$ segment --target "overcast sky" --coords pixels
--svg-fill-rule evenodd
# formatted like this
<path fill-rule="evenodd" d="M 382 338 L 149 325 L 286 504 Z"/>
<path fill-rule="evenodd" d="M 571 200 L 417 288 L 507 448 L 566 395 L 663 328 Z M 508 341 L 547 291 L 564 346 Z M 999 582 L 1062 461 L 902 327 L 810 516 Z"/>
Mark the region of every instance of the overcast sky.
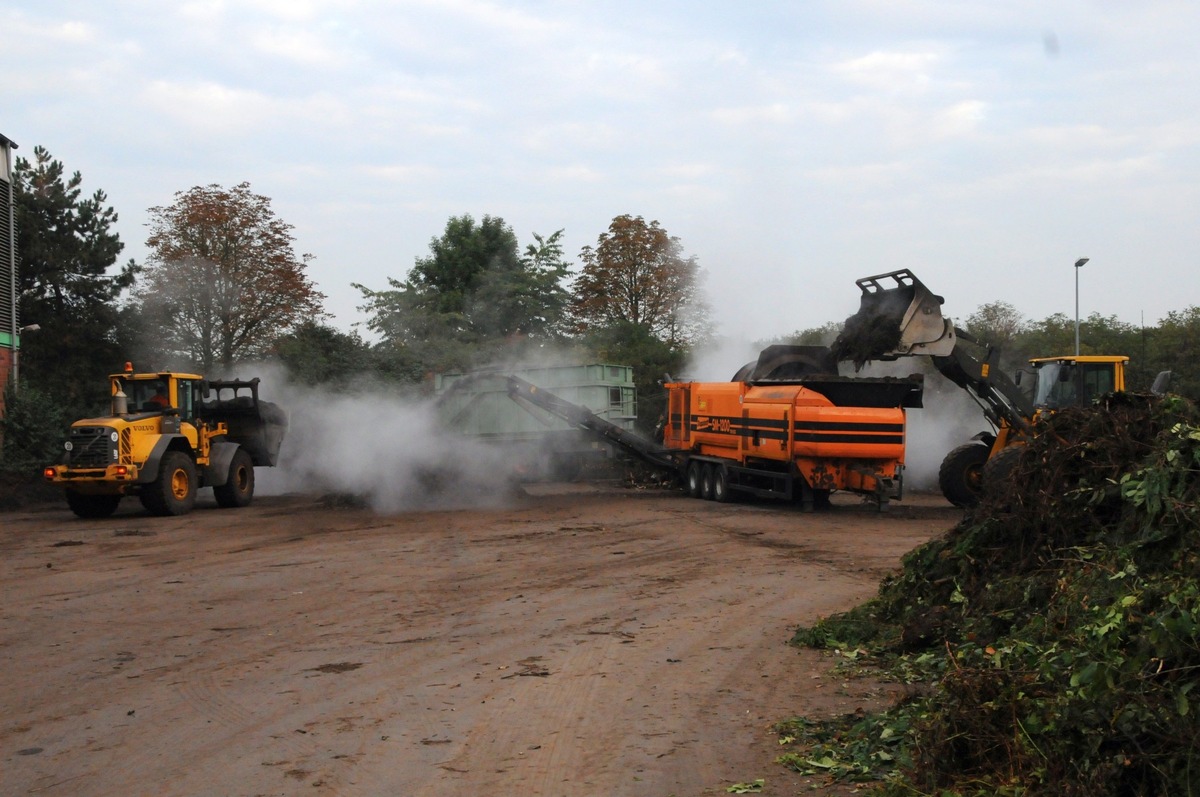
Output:
<path fill-rule="evenodd" d="M 309 269 L 340 329 L 364 320 L 352 281 L 383 289 L 388 277 L 403 278 L 452 215 L 501 216 L 524 243 L 562 228 L 572 260 L 622 213 L 658 220 L 703 267 L 719 333 L 731 338 L 764 338 L 843 319 L 858 307 L 855 278 L 908 267 L 945 300 L 946 313 L 963 319 L 985 302 L 1008 301 L 1029 319 L 1074 312 L 1076 259 L 1092 258 L 1079 273 L 1081 310 L 1148 324 L 1200 301 L 1200 4 L 1190 0 L 812 0 L 787 2 L 614 0 L 546 2 L 291 0 L 106 1 L 0 0 L 0 130 L 30 159 L 37 144 L 83 175 L 85 191 L 102 188 L 117 211 L 127 257 L 144 258 L 146 210 L 195 185 L 250 183 L 295 230 L 297 251 L 316 256 Z"/>

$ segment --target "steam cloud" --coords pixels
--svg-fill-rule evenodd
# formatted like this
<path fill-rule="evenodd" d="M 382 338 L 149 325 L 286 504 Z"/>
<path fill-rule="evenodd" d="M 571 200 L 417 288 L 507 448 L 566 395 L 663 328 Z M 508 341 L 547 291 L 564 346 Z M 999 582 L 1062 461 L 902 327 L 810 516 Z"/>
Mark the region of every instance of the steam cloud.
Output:
<path fill-rule="evenodd" d="M 277 467 L 255 469 L 260 494 L 299 493 L 353 497 L 384 513 L 440 508 L 459 508 L 500 505 L 513 498 L 512 463 L 500 450 L 442 429 L 432 401 L 401 397 L 381 388 L 339 393 L 332 387 L 311 388 L 289 384 L 281 369 L 254 367 L 254 374 L 262 376 L 260 398 L 282 405 L 290 419 Z"/>

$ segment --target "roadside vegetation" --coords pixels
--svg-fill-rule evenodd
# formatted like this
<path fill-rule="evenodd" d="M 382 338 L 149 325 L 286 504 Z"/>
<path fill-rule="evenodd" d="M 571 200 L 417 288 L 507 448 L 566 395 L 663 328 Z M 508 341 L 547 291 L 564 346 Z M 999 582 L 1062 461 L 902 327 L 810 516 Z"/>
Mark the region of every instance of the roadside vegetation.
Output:
<path fill-rule="evenodd" d="M 780 760 L 795 769 L 841 779 L 880 781 L 876 795 L 953 797 L 1061 795 L 1084 797 L 1194 794 L 1200 787 L 1200 573 L 1200 412 L 1184 398 L 1117 393 L 1093 407 L 1063 411 L 1023 450 L 1010 481 L 993 491 L 948 534 L 911 552 L 871 602 L 796 631 L 795 644 L 839 650 L 846 659 L 911 685 L 908 697 L 883 714 L 826 722 L 797 717 L 778 726 L 787 751 Z"/>

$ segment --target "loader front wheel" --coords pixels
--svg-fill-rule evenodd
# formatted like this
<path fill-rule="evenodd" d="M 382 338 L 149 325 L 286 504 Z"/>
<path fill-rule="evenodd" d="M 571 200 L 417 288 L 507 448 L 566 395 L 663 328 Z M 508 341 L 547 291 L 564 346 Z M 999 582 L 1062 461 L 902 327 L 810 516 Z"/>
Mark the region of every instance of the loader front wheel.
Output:
<path fill-rule="evenodd" d="M 253 462 L 249 454 L 244 449 L 240 448 L 234 453 L 225 485 L 213 486 L 214 496 L 218 505 L 224 508 L 244 507 L 250 504 L 253 497 L 255 482 Z"/>
<path fill-rule="evenodd" d="M 982 488 L 990 494 L 999 489 L 1013 478 L 1017 463 L 1023 452 L 1023 445 L 1011 445 L 998 451 L 987 460 L 982 472 Z"/>
<path fill-rule="evenodd" d="M 175 516 L 187 514 L 195 506 L 197 477 L 194 462 L 185 454 L 178 451 L 168 451 L 162 458 L 158 475 L 154 481 L 146 486 L 140 496 L 143 505 L 151 514 L 163 516 Z"/>
<path fill-rule="evenodd" d="M 66 490 L 66 499 L 69 507 L 74 514 L 81 518 L 88 519 L 96 519 L 109 517 L 116 511 L 121 499 L 121 495 L 94 495 L 82 494 L 72 490 Z"/>
<path fill-rule="evenodd" d="M 944 459 L 939 470 L 939 485 L 946 499 L 956 506 L 967 508 L 978 504 L 983 486 L 983 469 L 989 455 L 989 447 L 980 443 L 969 443 L 952 450 Z"/>

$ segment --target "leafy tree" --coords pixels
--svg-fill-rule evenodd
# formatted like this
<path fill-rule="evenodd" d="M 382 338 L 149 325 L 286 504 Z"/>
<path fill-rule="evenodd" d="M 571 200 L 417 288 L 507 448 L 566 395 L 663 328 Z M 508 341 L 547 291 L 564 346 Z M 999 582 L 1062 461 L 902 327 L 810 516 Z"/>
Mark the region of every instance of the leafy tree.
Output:
<path fill-rule="evenodd" d="M 1146 372 L 1143 380 L 1149 384 L 1160 370 L 1170 370 L 1173 374 L 1170 390 L 1200 402 L 1200 368 L 1193 353 L 1200 351 L 1200 306 L 1192 306 L 1182 311 L 1172 311 L 1152 330 L 1147 331 L 1145 338 L 1139 340 L 1139 351 L 1146 349 Z"/>
<path fill-rule="evenodd" d="M 3 472 L 28 476 L 39 475 L 41 467 L 61 458 L 65 430 L 75 418 L 63 403 L 37 384 L 22 382 L 19 392 L 15 391 L 11 382 L 7 387 L 5 395 L 5 412 L 0 418 L 0 439 L 3 454 L 0 458 Z"/>
<path fill-rule="evenodd" d="M 564 319 L 570 296 L 562 284 L 569 272 L 569 264 L 565 259 L 561 240 L 564 231 L 560 229 L 548 237 L 533 233 L 534 243 L 528 244 L 516 267 L 496 267 L 499 263 L 485 271 L 469 306 L 471 318 L 481 331 L 496 337 L 518 336 L 544 341 L 561 337 L 564 332 Z"/>
<path fill-rule="evenodd" d="M 378 291 L 357 284 L 367 303 L 361 308 L 372 316 L 367 327 L 381 334 L 394 353 L 401 353 L 431 369 L 467 367 L 506 348 L 528 341 L 538 343 L 559 339 L 568 296 L 561 284 L 569 268 L 562 255 L 561 230 L 546 238 L 536 235 L 523 256 L 519 254 L 517 238 L 509 226 L 499 217 L 484 216 L 478 224 L 470 215 L 449 218 L 442 236 L 431 240 L 429 256 L 418 259 L 404 281 L 389 278 L 390 289 Z"/>
<path fill-rule="evenodd" d="M 291 381 L 312 385 L 334 382 L 343 383 L 362 377 L 374 371 L 375 363 L 371 348 L 357 333 L 346 334 L 330 326 L 307 320 L 291 332 L 279 338 L 275 343 L 274 354 L 286 368 Z"/>
<path fill-rule="evenodd" d="M 20 318 L 23 324 L 41 326 L 40 332 L 22 335 L 20 386 L 40 389 L 71 415 L 90 414 L 107 400 L 108 392 L 107 374 L 119 368 L 122 355 L 117 339 L 118 295 L 133 284 L 139 267 L 132 261 L 114 269 L 124 245 L 112 228 L 119 218 L 100 189 L 87 198 L 82 197 L 82 177 L 78 171 L 67 177 L 63 164 L 42 147 L 35 147 L 33 163 L 18 157 L 13 177 Z"/>
<path fill-rule="evenodd" d="M 843 329 L 843 322 L 829 322 L 821 326 L 797 330 L 789 335 L 760 344 L 763 348 L 773 343 L 783 343 L 795 345 L 830 345 L 837 337 Z"/>
<path fill-rule="evenodd" d="M 174 357 L 210 376 L 218 365 L 227 372 L 237 360 L 264 355 L 278 336 L 322 314 L 322 295 L 304 273 L 311 256 L 294 254 L 292 227 L 275 216 L 267 197 L 253 193 L 245 181 L 229 190 L 215 184 L 177 193 L 172 205 L 150 208 L 149 254 L 145 281 L 136 298 L 142 317 L 153 320 L 153 334 Z"/>
<path fill-rule="evenodd" d="M 1009 349 L 1017 336 L 1025 326 L 1023 318 L 1013 305 L 1006 302 L 999 301 L 982 305 L 966 319 L 963 328 L 974 337 L 984 344 L 1005 350 Z"/>
<path fill-rule="evenodd" d="M 701 272 L 694 257 L 684 257 L 679 239 L 671 236 L 655 220 L 647 224 L 642 217 L 623 215 L 613 219 L 607 232 L 600 235 L 596 247 L 584 247 L 581 253 L 583 269 L 573 286 L 575 315 L 582 329 L 631 326 L 640 328 L 674 348 L 683 348 L 704 338 L 709 310 L 700 290 Z"/>

